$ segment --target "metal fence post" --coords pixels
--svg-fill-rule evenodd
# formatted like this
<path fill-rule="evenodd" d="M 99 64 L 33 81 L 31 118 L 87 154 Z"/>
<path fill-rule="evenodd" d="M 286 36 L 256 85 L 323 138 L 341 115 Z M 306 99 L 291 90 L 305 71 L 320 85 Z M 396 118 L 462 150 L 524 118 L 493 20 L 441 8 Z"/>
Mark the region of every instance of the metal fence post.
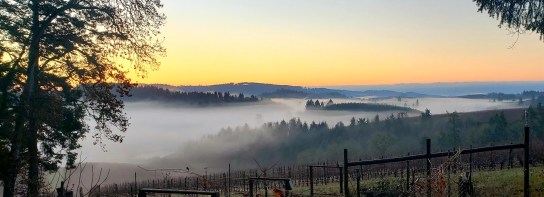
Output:
<path fill-rule="evenodd" d="M 253 187 L 254 181 L 250 179 L 249 182 L 249 197 L 253 197 Z"/>
<path fill-rule="evenodd" d="M 349 196 L 348 177 L 348 150 L 346 149 L 344 149 L 344 178 L 344 196 L 347 197 Z"/>
<path fill-rule="evenodd" d="M 408 159 L 406 162 L 406 191 L 409 192 L 410 188 L 410 162 Z M 408 153 L 408 157 L 410 154 L 411 153 Z"/>
<path fill-rule="evenodd" d="M 323 174 L 324 176 L 323 175 L 324 184 L 327 185 L 328 183 L 328 168 L 324 167 L 323 170 Z M 324 166 L 327 166 L 327 163 L 324 163 Z"/>
<path fill-rule="evenodd" d="M 524 195 L 525 197 L 529 197 L 530 196 L 529 191 L 529 164 L 530 160 L 529 155 L 529 126 L 526 125 L 524 131 Z"/>
<path fill-rule="evenodd" d="M 65 196 L 65 192 L 64 183 L 66 182 L 62 181 L 61 180 L 60 188 L 57 188 L 57 196 L 59 197 L 63 197 Z"/>
<path fill-rule="evenodd" d="M 431 160 L 430 162 L 431 156 L 431 139 L 427 139 L 426 142 L 426 151 L 427 167 L 426 172 L 427 170 L 427 196 L 430 197 L 431 197 Z"/>
<path fill-rule="evenodd" d="M 360 170 L 358 169 L 356 169 L 356 186 L 357 192 L 356 190 L 357 197 L 360 197 Z"/>
<path fill-rule="evenodd" d="M 228 175 L 228 181 L 227 192 L 227 196 L 230 197 L 231 189 L 231 165 L 229 162 Z"/>
<path fill-rule="evenodd" d="M 452 170 L 452 165 L 453 161 L 451 161 L 452 163 L 448 164 L 447 169 L 447 196 L 450 197 L 451 197 L 451 185 L 450 174 Z M 451 158 L 451 153 L 455 150 L 453 149 L 452 148 L 452 152 L 449 152 L 448 150 L 448 157 L 447 157 L 449 161 Z"/>
<path fill-rule="evenodd" d="M 312 168 L 314 167 L 310 166 L 309 167 L 309 177 L 310 181 L 309 179 L 310 185 L 310 196 L 312 197 L 314 196 L 314 192 L 313 177 L 313 170 Z"/>
<path fill-rule="evenodd" d="M 472 197 L 474 195 L 474 191 L 472 183 L 472 172 L 473 172 L 472 168 L 473 164 L 473 160 L 472 153 L 470 153 L 469 156 L 469 175 L 468 179 L 469 183 L 471 186 L 469 189 L 469 192 Z M 472 150 L 472 144 L 470 147 L 470 150 Z"/>
<path fill-rule="evenodd" d="M 138 192 L 138 197 L 146 197 L 147 195 L 147 193 L 141 190 Z"/>
<path fill-rule="evenodd" d="M 509 169 L 513 168 L 512 155 L 512 153 L 513 149 L 509 149 L 508 164 L 509 165 L 508 168 Z"/>
<path fill-rule="evenodd" d="M 340 184 L 340 193 L 343 193 L 343 167 L 339 167 L 340 177 L 340 182 L 339 180 Z"/>
<path fill-rule="evenodd" d="M 137 174 L 135 171 L 134 175 L 134 179 L 135 189 L 135 194 L 138 190 L 137 175 Z"/>

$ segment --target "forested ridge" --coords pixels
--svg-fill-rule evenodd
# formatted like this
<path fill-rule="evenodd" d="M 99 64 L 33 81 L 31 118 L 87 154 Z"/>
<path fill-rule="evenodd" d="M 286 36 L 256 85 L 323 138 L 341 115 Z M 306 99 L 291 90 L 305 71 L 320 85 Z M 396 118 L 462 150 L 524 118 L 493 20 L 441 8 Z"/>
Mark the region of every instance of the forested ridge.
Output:
<path fill-rule="evenodd" d="M 311 100 L 307 100 L 307 101 L 305 106 L 307 110 L 327 110 L 358 111 L 401 111 L 405 112 L 412 111 L 418 111 L 408 107 L 403 107 L 392 105 L 385 104 L 363 103 L 350 102 L 346 103 L 335 103 L 331 98 L 326 104 L 322 101 L 309 99 Z"/>
<path fill-rule="evenodd" d="M 521 142 L 523 134 L 525 108 L 504 110 L 486 111 L 463 113 L 452 112 L 447 114 L 433 115 L 427 110 L 417 117 L 406 117 L 402 113 L 392 114 L 387 117 L 376 117 L 369 119 L 353 117 L 348 123 L 304 122 L 297 118 L 275 122 L 268 122 L 257 128 L 252 128 L 247 125 L 239 126 L 235 128 L 224 128 L 216 135 L 210 135 L 199 140 L 187 143 L 180 155 L 165 158 L 165 164 L 174 163 L 179 159 L 197 164 L 220 168 L 216 163 L 228 161 L 239 166 L 252 167 L 253 159 L 266 163 L 285 162 L 295 164 L 328 161 L 341 161 L 342 149 L 347 148 L 359 158 L 373 158 L 390 155 L 404 155 L 408 153 L 421 153 L 424 149 L 424 141 L 428 138 L 432 139 L 434 150 L 448 150 L 472 146 L 485 146 Z M 542 146 L 544 137 L 544 110 L 542 105 L 527 108 L 528 116 L 528 122 L 534 135 L 533 142 L 534 146 Z M 540 157 L 535 153 L 535 158 Z"/>
<path fill-rule="evenodd" d="M 257 102 L 261 100 L 253 95 L 247 96 L 242 93 L 236 94 L 232 94 L 228 92 L 189 92 L 173 91 L 163 88 L 147 85 L 144 85 L 133 88 L 130 93 L 131 95 L 127 97 L 122 97 L 123 100 L 128 101 L 151 101 L 174 102 L 178 102 L 191 105 L 210 105 L 232 103 Z"/>
<path fill-rule="evenodd" d="M 495 92 L 486 94 L 473 94 L 461 96 L 459 96 L 460 98 L 477 99 L 489 99 L 495 101 L 509 101 L 507 100 L 517 101 L 521 104 L 527 102 L 533 105 L 537 105 L 539 103 L 543 103 L 544 101 L 544 92 L 540 91 L 523 91 L 523 92 L 515 94 L 499 93 Z"/>

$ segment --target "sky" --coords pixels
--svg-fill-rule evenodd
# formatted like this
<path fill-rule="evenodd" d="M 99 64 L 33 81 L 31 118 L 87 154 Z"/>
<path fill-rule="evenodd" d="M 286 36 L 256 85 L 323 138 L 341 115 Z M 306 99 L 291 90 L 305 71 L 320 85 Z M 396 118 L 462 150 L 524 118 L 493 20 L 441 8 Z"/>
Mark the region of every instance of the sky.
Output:
<path fill-rule="evenodd" d="M 518 40 L 505 29 L 498 27 L 498 21 L 483 13 L 477 12 L 476 4 L 470 0 L 389 0 L 385 1 L 365 0 L 163 0 L 167 21 L 162 31 L 167 54 L 161 61 L 161 67 L 155 71 L 150 71 L 146 79 L 136 78 L 135 82 L 180 85 L 206 85 L 236 82 L 255 82 L 309 86 L 361 85 L 386 84 L 479 81 L 544 81 L 544 69 L 541 56 L 544 52 L 544 43 L 535 32 L 521 35 Z M 515 43 L 514 48 L 508 48 Z"/>

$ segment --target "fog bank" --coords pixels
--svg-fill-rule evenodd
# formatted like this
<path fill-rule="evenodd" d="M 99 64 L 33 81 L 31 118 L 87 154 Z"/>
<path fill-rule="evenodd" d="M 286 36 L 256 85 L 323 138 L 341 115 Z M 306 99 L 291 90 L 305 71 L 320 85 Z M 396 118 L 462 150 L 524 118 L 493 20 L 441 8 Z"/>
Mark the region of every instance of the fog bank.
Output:
<path fill-rule="evenodd" d="M 81 152 L 88 162 L 148 163 L 146 162 L 170 155 L 179 155 L 184 144 L 189 141 L 199 139 L 207 135 L 216 134 L 223 128 L 242 126 L 246 124 L 250 127 L 260 127 L 263 123 L 280 121 L 296 118 L 309 123 L 313 121 L 317 122 L 326 121 L 331 127 L 340 121 L 348 124 L 350 117 L 363 118 L 372 118 L 377 115 L 384 117 L 397 112 L 379 112 L 327 111 L 312 110 L 306 111 L 304 107 L 306 100 L 302 99 L 274 99 L 260 104 L 197 108 L 152 102 L 127 102 L 125 111 L 130 118 L 131 124 L 122 143 L 107 142 L 106 148 L 108 152 L 103 152 L 100 147 L 92 144 L 93 138 L 83 139 Z M 432 114 L 438 114 L 455 111 L 462 112 L 521 107 L 513 102 L 492 102 L 488 100 L 482 100 L 455 98 L 420 98 L 418 99 L 403 99 L 399 101 L 395 99 L 390 99 L 374 101 L 370 100 L 335 100 L 335 102 L 374 102 L 413 107 L 419 110 L 430 109 Z M 413 113 L 408 116 L 418 116 L 418 113 Z M 415 106 L 416 101 L 419 105 Z"/>

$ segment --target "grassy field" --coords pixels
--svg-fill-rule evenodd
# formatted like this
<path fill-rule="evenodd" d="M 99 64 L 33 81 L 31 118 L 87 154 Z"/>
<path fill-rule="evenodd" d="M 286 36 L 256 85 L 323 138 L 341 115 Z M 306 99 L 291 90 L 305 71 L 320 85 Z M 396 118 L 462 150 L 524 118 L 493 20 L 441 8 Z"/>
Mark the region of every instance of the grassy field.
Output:
<path fill-rule="evenodd" d="M 523 196 L 523 169 L 515 168 L 517 169 L 504 170 L 500 171 L 480 172 L 475 173 L 474 179 L 475 185 L 477 190 L 481 196 Z M 530 192 L 531 196 L 544 196 L 544 166 L 530 168 Z"/>
<path fill-rule="evenodd" d="M 475 196 L 523 196 L 523 168 L 515 168 L 511 169 L 498 171 L 488 171 L 474 172 L 473 177 Z M 398 196 L 399 192 L 403 192 L 404 181 L 399 178 L 385 178 L 387 179 L 362 180 L 361 188 L 372 191 L 380 191 L 384 193 L 388 193 L 392 196 Z M 544 196 L 544 166 L 532 167 L 530 170 L 530 190 L 531 196 Z M 342 196 L 339 191 L 339 183 L 330 183 L 332 184 L 314 186 L 314 190 L 315 196 Z M 459 174 L 450 174 L 451 196 L 457 196 Z M 292 193 L 301 196 L 309 196 L 310 192 L 309 187 L 295 187 Z M 435 191 L 432 196 L 447 196 L 447 187 L 444 187 L 442 191 Z M 355 181 L 350 181 L 350 190 L 353 195 L 356 187 Z M 419 196 L 416 190 L 411 192 Z"/>

